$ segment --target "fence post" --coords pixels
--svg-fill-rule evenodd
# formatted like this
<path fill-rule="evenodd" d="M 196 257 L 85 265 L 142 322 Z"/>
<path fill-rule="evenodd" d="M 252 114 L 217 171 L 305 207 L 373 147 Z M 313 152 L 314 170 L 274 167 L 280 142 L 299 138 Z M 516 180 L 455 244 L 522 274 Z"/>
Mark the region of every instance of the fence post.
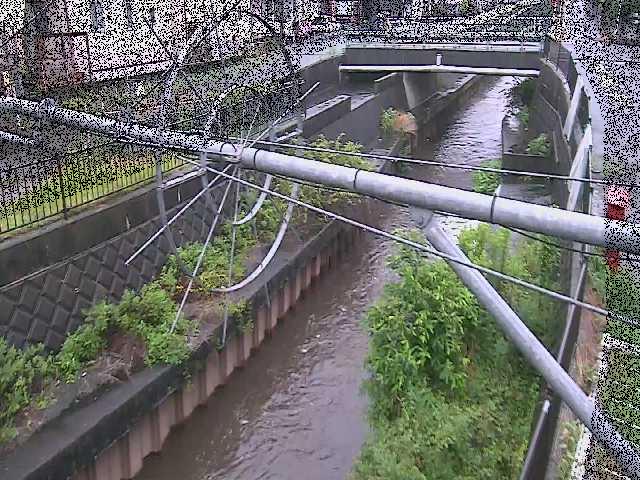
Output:
<path fill-rule="evenodd" d="M 55 157 L 56 164 L 59 184 L 60 189 L 60 193 L 62 201 L 62 206 L 64 219 L 68 218 L 66 199 L 65 195 L 64 182 L 62 171 L 61 161 L 60 160 L 60 156 L 56 154 Z"/>

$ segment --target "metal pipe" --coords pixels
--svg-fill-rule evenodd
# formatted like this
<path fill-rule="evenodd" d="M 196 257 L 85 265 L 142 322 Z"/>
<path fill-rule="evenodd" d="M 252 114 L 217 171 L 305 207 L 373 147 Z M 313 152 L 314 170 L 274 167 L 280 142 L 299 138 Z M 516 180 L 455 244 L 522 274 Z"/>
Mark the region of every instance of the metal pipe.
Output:
<path fill-rule="evenodd" d="M 517 315 L 480 272 L 454 262 L 448 261 L 449 265 L 458 275 L 467 288 L 475 295 L 481 305 L 493 316 L 500 328 L 526 359 L 545 379 L 552 388 L 563 400 L 577 417 L 592 433 L 598 440 L 618 461 L 621 468 L 634 479 L 640 479 L 640 456 L 635 448 L 620 435 L 603 412 L 593 404 L 571 377 L 556 361 L 552 355 L 520 319 Z M 439 251 L 465 261 L 469 261 L 462 251 L 440 227 L 432 212 L 427 212 L 431 216 L 427 219 L 424 230 L 428 241 Z"/>
<path fill-rule="evenodd" d="M 43 105 L 25 100 L 0 97 L 0 112 L 13 112 L 50 120 L 62 124 L 117 138 L 128 138 L 140 143 L 145 143 L 197 152 L 206 151 L 208 155 L 217 159 L 222 155 L 230 161 L 239 161 L 244 167 L 338 188 L 387 200 L 458 215 L 472 219 L 549 235 L 577 242 L 600 246 L 631 253 L 640 254 L 640 245 L 634 224 L 512 200 L 376 173 L 248 147 L 244 148 L 239 156 L 235 145 L 183 134 L 178 132 L 147 127 L 139 124 L 121 122 L 50 105 Z"/>
<path fill-rule="evenodd" d="M 25 137 L 8 132 L 0 131 L 0 141 L 3 141 L 11 143 L 23 145 L 31 147 L 36 147 L 42 144 L 36 139 Z"/>
<path fill-rule="evenodd" d="M 551 405 L 549 399 L 545 398 L 543 402 L 542 407 L 537 419 L 533 434 L 530 441 L 529 446 L 521 472 L 519 480 L 528 480 L 535 477 L 532 476 L 533 468 L 537 466 L 535 462 L 535 455 L 541 436 L 544 425 L 547 420 L 547 416 Z"/>
<path fill-rule="evenodd" d="M 339 73 L 375 73 L 398 72 L 425 73 L 450 73 L 465 74 L 488 75 L 516 76 L 523 77 L 538 77 L 540 73 L 539 70 L 529 69 L 516 69 L 485 67 L 456 66 L 450 65 L 441 65 L 437 64 L 435 65 L 343 65 L 339 66 Z"/>
<path fill-rule="evenodd" d="M 606 220 L 599 217 L 506 199 L 403 178 L 305 159 L 272 152 L 245 149 L 239 159 L 245 167 L 343 189 L 400 203 L 450 213 L 477 220 L 549 235 L 573 241 L 612 248 L 634 253 L 640 253 L 640 244 L 635 241 L 634 225 L 620 221 Z M 231 154 L 231 146 L 225 146 L 222 153 Z"/>

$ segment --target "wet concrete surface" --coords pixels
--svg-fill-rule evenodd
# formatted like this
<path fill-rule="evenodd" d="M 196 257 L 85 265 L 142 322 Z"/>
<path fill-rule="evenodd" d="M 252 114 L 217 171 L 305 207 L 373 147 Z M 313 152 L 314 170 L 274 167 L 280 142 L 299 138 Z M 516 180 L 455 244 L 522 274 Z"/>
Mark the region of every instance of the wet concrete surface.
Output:
<path fill-rule="evenodd" d="M 366 399 L 361 392 L 368 338 L 361 325 L 364 315 L 394 275 L 385 268 L 386 259 L 395 249 L 390 241 L 367 235 L 356 249 L 344 257 L 341 264 L 322 277 L 253 356 L 245 368 L 233 374 L 229 382 L 210 399 L 206 407 L 195 411 L 191 419 L 171 434 L 161 454 L 148 458 L 138 480 L 304 479 L 309 480 L 345 479 L 367 435 Z M 424 140 L 418 154 L 423 158 L 449 162 L 477 164 L 500 155 L 500 126 L 507 102 L 506 91 L 514 82 L 512 78 L 489 79 L 475 96 L 450 120 L 451 124 L 439 142 Z M 387 231 L 416 227 L 408 210 L 371 200 L 368 222 Z M 423 180 L 471 189 L 471 180 L 469 171 L 420 166 L 411 170 L 411 174 Z M 443 221 L 445 230 L 455 234 L 475 222 L 449 217 Z"/>

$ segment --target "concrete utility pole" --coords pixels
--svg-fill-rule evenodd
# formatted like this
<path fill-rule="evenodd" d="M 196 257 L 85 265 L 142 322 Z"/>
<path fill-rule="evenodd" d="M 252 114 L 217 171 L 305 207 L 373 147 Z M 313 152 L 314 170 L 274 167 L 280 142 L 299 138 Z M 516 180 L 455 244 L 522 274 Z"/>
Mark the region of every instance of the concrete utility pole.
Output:
<path fill-rule="evenodd" d="M 403 204 L 459 215 L 467 218 L 553 236 L 576 242 L 594 245 L 630 253 L 640 254 L 640 243 L 635 225 L 624 222 L 529 203 L 476 193 L 358 169 L 325 163 L 294 156 L 252 148 L 245 148 L 228 143 L 207 140 L 197 136 L 109 119 L 58 107 L 50 103 L 40 103 L 14 98 L 0 98 L 0 112 L 17 113 L 89 131 L 111 137 L 146 144 L 159 145 L 168 148 L 186 149 L 195 153 L 205 152 L 213 159 L 224 157 L 227 161 L 239 163 L 246 168 L 338 188 Z"/>
<path fill-rule="evenodd" d="M 457 273 L 461 280 L 477 298 L 479 302 L 495 319 L 499 326 L 512 343 L 516 346 L 531 366 L 538 371 L 578 418 L 592 433 L 598 440 L 618 461 L 619 466 L 634 479 L 640 479 L 640 456 L 637 450 L 620 435 L 604 413 L 594 406 L 582 390 L 517 315 L 481 273 L 464 265 L 449 261 L 450 267 Z M 468 258 L 456 244 L 442 229 L 431 211 L 423 210 L 424 214 L 422 225 L 429 242 L 439 251 L 468 262 Z"/>

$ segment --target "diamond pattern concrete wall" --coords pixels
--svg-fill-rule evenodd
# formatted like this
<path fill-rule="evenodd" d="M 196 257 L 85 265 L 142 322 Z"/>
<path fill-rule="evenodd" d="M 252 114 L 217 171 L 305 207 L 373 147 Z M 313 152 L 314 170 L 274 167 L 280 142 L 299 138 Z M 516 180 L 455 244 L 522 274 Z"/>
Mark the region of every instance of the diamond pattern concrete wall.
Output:
<path fill-rule="evenodd" d="M 0 334 L 17 346 L 42 342 L 47 348 L 54 349 L 61 345 L 66 335 L 75 330 L 82 322 L 84 310 L 102 299 L 118 300 L 126 289 L 137 289 L 154 278 L 164 264 L 170 252 L 169 243 L 164 236 L 149 247 L 130 265 L 126 266 L 124 262 L 162 223 L 156 218 L 142 224 L 87 251 L 46 268 L 0 289 Z M 177 244 L 204 239 L 212 219 L 204 201 L 199 201 L 171 227 Z"/>

